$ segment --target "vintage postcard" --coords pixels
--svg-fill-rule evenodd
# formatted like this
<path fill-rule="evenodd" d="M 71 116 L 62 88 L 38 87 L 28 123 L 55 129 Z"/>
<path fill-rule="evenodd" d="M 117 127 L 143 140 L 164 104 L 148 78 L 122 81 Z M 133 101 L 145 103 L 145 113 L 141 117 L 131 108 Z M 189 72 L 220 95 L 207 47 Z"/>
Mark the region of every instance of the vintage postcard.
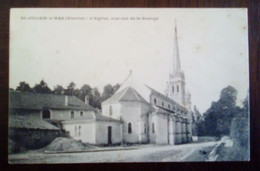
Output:
<path fill-rule="evenodd" d="M 197 161 L 250 161 L 249 122 L 249 81 L 247 8 L 206 9 L 151 8 L 147 9 L 138 8 L 82 8 L 78 9 L 72 8 L 11 8 L 10 13 L 10 49 L 9 102 L 9 164 L 38 163 L 91 163 L 124 162 L 174 162 Z"/>

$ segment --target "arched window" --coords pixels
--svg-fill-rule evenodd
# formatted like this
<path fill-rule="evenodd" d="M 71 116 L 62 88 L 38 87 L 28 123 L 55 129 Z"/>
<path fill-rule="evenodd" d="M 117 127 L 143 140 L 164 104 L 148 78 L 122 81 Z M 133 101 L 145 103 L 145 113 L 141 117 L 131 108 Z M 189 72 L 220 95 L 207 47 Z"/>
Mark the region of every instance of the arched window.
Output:
<path fill-rule="evenodd" d="M 50 110 L 43 110 L 42 113 L 42 118 L 45 119 L 50 119 Z"/>
<path fill-rule="evenodd" d="M 156 104 L 156 98 L 154 98 L 154 104 Z"/>
<path fill-rule="evenodd" d="M 177 92 L 179 92 L 179 86 L 177 84 Z"/>
<path fill-rule="evenodd" d="M 80 115 L 82 118 L 83 114 L 83 111 L 80 111 Z"/>
<path fill-rule="evenodd" d="M 112 115 L 112 111 L 113 113 L 112 108 L 112 106 L 109 107 L 109 113 L 111 117 Z"/>
<path fill-rule="evenodd" d="M 164 102 L 162 102 L 162 106 L 164 107 Z"/>
<path fill-rule="evenodd" d="M 71 119 L 74 118 L 74 111 L 71 111 Z"/>
<path fill-rule="evenodd" d="M 78 131 L 78 136 L 81 136 L 81 126 L 79 126 Z"/>
<path fill-rule="evenodd" d="M 128 133 L 131 134 L 132 132 L 132 127 L 131 123 L 128 123 Z"/>
<path fill-rule="evenodd" d="M 153 122 L 152 125 L 152 133 L 155 133 L 155 126 Z"/>
<path fill-rule="evenodd" d="M 174 93 L 174 86 L 172 86 L 172 93 Z"/>

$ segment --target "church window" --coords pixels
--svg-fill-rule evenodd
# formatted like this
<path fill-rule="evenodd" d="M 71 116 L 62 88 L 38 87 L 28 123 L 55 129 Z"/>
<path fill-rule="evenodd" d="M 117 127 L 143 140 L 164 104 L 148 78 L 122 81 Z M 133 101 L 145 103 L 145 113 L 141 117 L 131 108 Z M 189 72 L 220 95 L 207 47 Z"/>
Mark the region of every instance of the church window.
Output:
<path fill-rule="evenodd" d="M 155 133 L 155 126 L 153 122 L 152 125 L 152 133 Z"/>
<path fill-rule="evenodd" d="M 74 118 L 74 111 L 71 111 L 71 119 Z"/>
<path fill-rule="evenodd" d="M 156 104 L 156 98 L 154 98 L 154 104 Z"/>
<path fill-rule="evenodd" d="M 131 134 L 132 132 L 132 127 L 131 123 L 128 123 L 128 133 Z"/>
<path fill-rule="evenodd" d="M 174 86 L 172 86 L 172 91 L 174 94 Z"/>
<path fill-rule="evenodd" d="M 80 115 L 82 118 L 83 114 L 83 111 L 80 111 Z"/>
<path fill-rule="evenodd" d="M 179 92 L 179 86 L 177 84 L 177 92 Z"/>
<path fill-rule="evenodd" d="M 79 126 L 78 131 L 78 136 L 82 135 L 81 134 L 81 126 Z"/>
<path fill-rule="evenodd" d="M 112 106 L 109 107 L 109 113 L 111 117 L 112 115 Z"/>
<path fill-rule="evenodd" d="M 50 110 L 43 110 L 42 113 L 42 118 L 45 119 L 50 119 Z"/>
<path fill-rule="evenodd" d="M 162 102 L 162 106 L 164 106 L 164 102 Z"/>

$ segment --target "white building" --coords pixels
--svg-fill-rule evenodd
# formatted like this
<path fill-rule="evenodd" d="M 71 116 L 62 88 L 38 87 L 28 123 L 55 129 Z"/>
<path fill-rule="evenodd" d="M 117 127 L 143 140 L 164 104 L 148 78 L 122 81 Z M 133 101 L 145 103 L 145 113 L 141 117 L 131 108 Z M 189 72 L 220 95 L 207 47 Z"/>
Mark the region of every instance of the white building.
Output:
<path fill-rule="evenodd" d="M 127 79 L 120 87 L 119 89 L 113 96 L 102 103 L 102 115 L 116 119 L 122 122 L 122 141 L 126 143 L 147 143 L 170 144 L 176 144 L 189 142 L 191 139 L 191 109 L 190 93 L 186 93 L 185 84 L 185 78 L 184 73 L 181 69 L 179 54 L 177 34 L 177 29 L 175 27 L 175 30 L 173 64 L 173 69 L 169 76 L 169 80 L 166 87 L 165 94 L 162 94 L 148 86 L 141 83 L 134 79 L 131 74 Z"/>

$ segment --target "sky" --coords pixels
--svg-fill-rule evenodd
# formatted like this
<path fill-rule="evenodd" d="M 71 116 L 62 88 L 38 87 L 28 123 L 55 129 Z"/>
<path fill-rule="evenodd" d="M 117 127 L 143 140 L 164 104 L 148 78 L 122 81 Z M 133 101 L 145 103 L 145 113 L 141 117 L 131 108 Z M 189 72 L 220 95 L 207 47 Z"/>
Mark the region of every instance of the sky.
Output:
<path fill-rule="evenodd" d="M 106 8 L 100 9 L 83 9 L 18 9 L 11 9 L 10 32 L 10 70 L 9 87 L 16 88 L 22 80 L 26 82 L 32 87 L 43 79 L 52 90 L 57 84 L 66 87 L 72 80 L 79 89 L 84 84 L 88 84 L 93 87 L 97 87 L 101 93 L 105 84 L 111 84 L 122 83 L 126 78 L 131 70 L 134 77 L 153 88 L 163 93 L 173 65 L 173 49 L 175 20 L 177 27 L 181 69 L 185 72 L 186 85 L 191 94 L 192 105 L 196 105 L 201 113 L 207 110 L 213 101 L 217 101 L 221 90 L 229 85 L 233 86 L 238 92 L 238 105 L 246 96 L 249 86 L 248 55 L 248 39 L 247 10 L 242 8 L 238 9 L 190 9 L 167 8 L 161 9 L 124 9 L 110 9 Z"/>

